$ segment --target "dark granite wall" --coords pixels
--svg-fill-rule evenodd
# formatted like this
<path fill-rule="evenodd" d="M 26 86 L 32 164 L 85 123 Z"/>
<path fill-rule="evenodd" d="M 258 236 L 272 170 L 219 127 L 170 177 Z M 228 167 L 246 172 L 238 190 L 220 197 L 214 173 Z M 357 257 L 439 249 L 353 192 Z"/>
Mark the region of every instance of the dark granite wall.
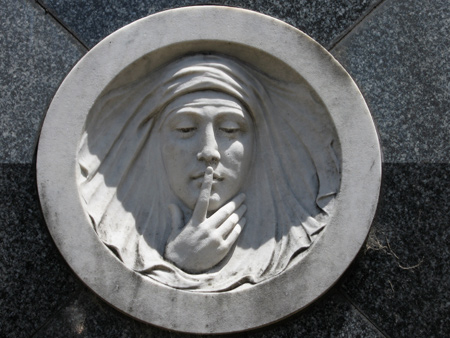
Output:
<path fill-rule="evenodd" d="M 106 35 L 126 24 L 144 16 L 166 9 L 195 4 L 219 4 L 252 9 L 281 19 L 303 30 L 329 49 L 354 78 L 366 98 L 378 127 L 384 153 L 382 194 L 377 216 L 367 243 L 351 267 L 332 290 L 306 310 L 274 325 L 241 335 L 252 337 L 425 337 L 450 337 L 450 229 L 450 155 L 449 125 L 450 59 L 450 2 L 443 0 L 424 1 L 416 0 L 233 0 L 211 1 L 167 0 L 102 0 L 92 1 L 70 0 L 0 0 L 0 295 L 0 337 L 161 337 L 184 336 L 137 322 L 111 308 L 86 288 L 70 270 L 53 244 L 40 212 L 36 191 L 33 158 L 39 128 L 47 107 L 59 84 L 77 60 Z"/>

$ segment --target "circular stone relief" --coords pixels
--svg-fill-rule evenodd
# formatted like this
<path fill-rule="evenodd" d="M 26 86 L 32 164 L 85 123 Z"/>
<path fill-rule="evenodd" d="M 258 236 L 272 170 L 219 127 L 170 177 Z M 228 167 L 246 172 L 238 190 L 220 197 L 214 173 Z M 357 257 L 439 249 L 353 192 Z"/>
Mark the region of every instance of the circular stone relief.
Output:
<path fill-rule="evenodd" d="M 368 233 L 378 201 L 381 175 L 380 147 L 374 125 L 364 100 L 351 78 L 330 54 L 305 34 L 278 20 L 247 10 L 210 6 L 171 10 L 153 15 L 130 24 L 104 39 L 77 64 L 62 84 L 50 105 L 40 136 L 37 160 L 38 190 L 46 221 L 59 250 L 79 278 L 111 305 L 140 320 L 173 330 L 196 333 L 220 333 L 241 331 L 270 324 L 306 307 L 335 283 L 358 253 Z"/>

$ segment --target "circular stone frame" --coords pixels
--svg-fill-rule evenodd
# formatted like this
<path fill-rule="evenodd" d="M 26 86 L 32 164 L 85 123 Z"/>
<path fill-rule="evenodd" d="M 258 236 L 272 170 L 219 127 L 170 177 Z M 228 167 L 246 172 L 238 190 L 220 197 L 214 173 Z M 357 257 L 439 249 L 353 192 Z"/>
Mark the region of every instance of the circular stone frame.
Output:
<path fill-rule="evenodd" d="M 139 20 L 108 36 L 82 58 L 62 83 L 49 108 L 41 132 L 37 156 L 37 178 L 39 195 L 45 219 L 56 245 L 71 268 L 89 288 L 114 307 L 139 320 L 172 330 L 194 333 L 214 333 L 237 332 L 263 326 L 280 320 L 306 307 L 332 287 L 357 255 L 366 238 L 376 210 L 381 182 L 381 151 L 375 127 L 366 104 L 355 83 L 338 62 L 321 46 L 302 32 L 276 19 L 248 10 L 214 6 L 201 6 L 169 10 Z M 335 213 L 321 235 L 301 261 L 273 278 L 255 285 L 224 292 L 208 293 L 183 291 L 162 285 L 125 267 L 98 238 L 81 201 L 77 184 L 78 167 L 77 156 L 79 143 L 90 109 L 106 87 L 127 67 L 147 58 L 154 64 L 163 64 L 164 60 L 206 49 L 212 52 L 224 53 L 254 64 L 261 69 L 267 55 L 280 61 L 301 76 L 321 98 L 335 125 L 341 148 L 341 186 L 335 200 Z"/>

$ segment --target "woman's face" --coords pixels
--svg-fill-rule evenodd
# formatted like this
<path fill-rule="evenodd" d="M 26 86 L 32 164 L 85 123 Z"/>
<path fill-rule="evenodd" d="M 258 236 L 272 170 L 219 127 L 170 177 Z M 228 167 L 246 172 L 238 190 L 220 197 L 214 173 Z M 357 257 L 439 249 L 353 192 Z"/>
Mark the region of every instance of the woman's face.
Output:
<path fill-rule="evenodd" d="M 162 117 L 164 119 L 160 128 L 162 144 L 162 156 L 171 189 L 189 208 L 193 209 L 196 203 L 203 180 L 206 168 L 210 165 L 214 170 L 210 201 L 208 211 L 215 211 L 236 195 L 245 181 L 251 165 L 254 136 L 253 121 L 245 109 L 238 100 L 226 94 L 210 91 L 203 91 L 185 95 L 178 98 L 168 105 Z"/>

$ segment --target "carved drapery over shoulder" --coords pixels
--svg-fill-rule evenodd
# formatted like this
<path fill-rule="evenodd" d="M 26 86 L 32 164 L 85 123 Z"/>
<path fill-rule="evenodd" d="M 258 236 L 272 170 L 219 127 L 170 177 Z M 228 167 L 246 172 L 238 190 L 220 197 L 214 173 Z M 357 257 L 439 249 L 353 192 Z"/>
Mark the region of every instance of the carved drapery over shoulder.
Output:
<path fill-rule="evenodd" d="M 79 180 L 80 193 L 98 236 L 118 257 L 128 267 L 166 285 L 176 288 L 203 291 L 218 291 L 229 290 L 245 283 L 255 284 L 282 273 L 297 256 L 308 249 L 324 227 L 333 211 L 333 201 L 340 188 L 340 175 L 339 146 L 335 130 L 324 106 L 307 84 L 286 82 L 272 78 L 239 61 L 223 55 L 197 54 L 181 58 L 166 65 L 136 81 L 105 92 L 97 100 L 89 114 L 80 146 L 78 161 L 82 174 Z M 166 141 L 162 134 L 169 117 L 183 108 L 173 102 L 183 102 L 196 113 L 197 99 L 204 103 L 202 107 L 221 107 L 220 102 L 230 102 L 229 107 L 241 107 L 251 124 L 252 151 L 245 153 L 245 143 L 232 138 L 235 145 L 242 145 L 241 153 L 251 157 L 248 168 L 238 174 L 244 175 L 234 195 L 218 203 L 217 208 L 208 211 L 208 218 L 227 202 L 244 192 L 246 209 L 235 223 L 239 223 L 245 217 L 246 221 L 236 239 L 219 262 L 198 271 L 184 268 L 168 256 L 166 248 L 175 235 L 172 228 L 174 213 L 168 206 L 175 204 L 186 224 L 191 219 L 193 207 L 174 184 L 167 153 L 163 151 Z M 222 186 L 227 190 L 231 180 L 226 176 L 220 177 L 220 167 L 227 158 L 234 164 L 230 148 L 220 149 L 221 143 L 216 141 L 220 156 L 206 164 L 195 155 L 185 169 L 187 177 L 206 173 L 206 166 L 212 166 L 217 173 L 216 182 L 212 186 L 211 195 Z M 232 124 L 219 125 L 217 131 L 213 122 L 215 141 L 218 133 L 235 134 L 243 131 Z M 191 135 L 202 128 L 186 124 L 176 129 L 188 143 Z M 203 115 L 213 119 L 209 110 Z M 199 190 L 203 178 L 194 177 L 199 181 Z M 186 99 L 193 94 L 193 103 Z"/>

